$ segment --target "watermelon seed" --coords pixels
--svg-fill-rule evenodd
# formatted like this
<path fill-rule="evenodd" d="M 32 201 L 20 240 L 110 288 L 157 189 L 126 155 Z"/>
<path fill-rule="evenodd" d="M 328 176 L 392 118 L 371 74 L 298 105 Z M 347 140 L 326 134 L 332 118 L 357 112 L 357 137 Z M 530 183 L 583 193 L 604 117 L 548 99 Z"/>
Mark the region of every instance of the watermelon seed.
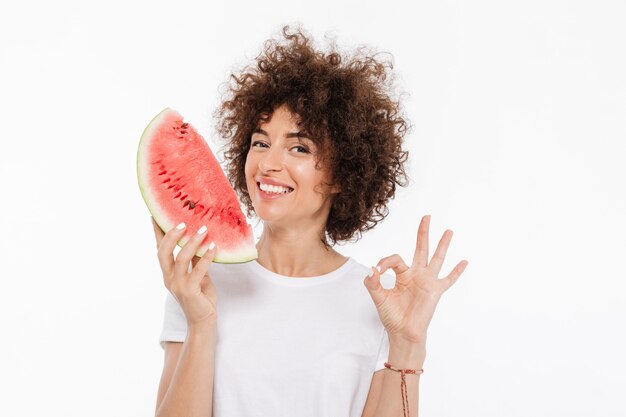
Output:
<path fill-rule="evenodd" d="M 181 126 L 181 128 L 187 128 L 188 127 L 188 123 L 183 123 Z"/>
<path fill-rule="evenodd" d="M 179 197 L 181 194 L 181 192 L 178 192 L 174 197 L 175 199 Z"/>
<path fill-rule="evenodd" d="M 172 184 L 168 186 L 167 189 L 171 189 L 172 187 L 176 187 L 174 186 L 176 185 Z"/>
<path fill-rule="evenodd" d="M 165 180 L 161 182 L 164 183 L 165 183 L 170 181 L 171 179 L 172 178 L 168 178 Z"/>
<path fill-rule="evenodd" d="M 190 209 L 194 209 L 195 207 L 195 203 L 189 200 L 186 200 L 183 206 L 183 207 L 189 205 Z"/>
<path fill-rule="evenodd" d="M 185 199 L 188 195 L 189 194 L 186 194 L 180 198 L 181 200 Z"/>
<path fill-rule="evenodd" d="M 180 133 L 185 134 L 188 132 L 185 130 L 181 130 Z"/>
<path fill-rule="evenodd" d="M 162 171 L 157 175 L 163 175 L 167 173 L 167 172 L 168 171 L 164 170 Z"/>

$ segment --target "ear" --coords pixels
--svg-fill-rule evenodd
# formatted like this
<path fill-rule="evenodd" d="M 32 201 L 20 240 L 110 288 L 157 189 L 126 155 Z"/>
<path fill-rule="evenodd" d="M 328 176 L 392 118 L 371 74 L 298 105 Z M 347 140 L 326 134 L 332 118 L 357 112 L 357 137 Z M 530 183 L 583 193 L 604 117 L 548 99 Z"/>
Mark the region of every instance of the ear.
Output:
<path fill-rule="evenodd" d="M 324 191 L 331 195 L 340 193 L 341 191 L 341 187 L 336 183 L 334 184 L 329 181 L 331 180 L 327 180 L 323 181 L 322 186 L 324 189 Z"/>
<path fill-rule="evenodd" d="M 328 180 L 328 181 L 326 184 L 331 195 L 332 194 L 337 194 L 341 192 L 341 187 L 339 183 L 338 182 L 334 182 L 330 180 Z"/>

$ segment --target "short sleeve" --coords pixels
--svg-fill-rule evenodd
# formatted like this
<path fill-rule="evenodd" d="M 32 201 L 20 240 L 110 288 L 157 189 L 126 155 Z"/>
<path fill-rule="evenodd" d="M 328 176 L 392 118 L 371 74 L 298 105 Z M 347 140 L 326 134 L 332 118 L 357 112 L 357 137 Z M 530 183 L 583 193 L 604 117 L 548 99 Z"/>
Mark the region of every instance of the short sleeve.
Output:
<path fill-rule="evenodd" d="M 383 334 L 380 345 L 376 365 L 375 372 L 381 369 L 385 369 L 384 364 L 388 359 L 390 345 L 388 335 L 386 329 L 383 332 Z"/>
<path fill-rule="evenodd" d="M 159 339 L 159 343 L 164 350 L 165 346 L 163 342 L 167 341 L 178 342 L 184 342 L 187 334 L 187 321 L 183 311 L 178 302 L 168 290 L 166 297 L 164 307 L 164 313 L 162 329 Z"/>

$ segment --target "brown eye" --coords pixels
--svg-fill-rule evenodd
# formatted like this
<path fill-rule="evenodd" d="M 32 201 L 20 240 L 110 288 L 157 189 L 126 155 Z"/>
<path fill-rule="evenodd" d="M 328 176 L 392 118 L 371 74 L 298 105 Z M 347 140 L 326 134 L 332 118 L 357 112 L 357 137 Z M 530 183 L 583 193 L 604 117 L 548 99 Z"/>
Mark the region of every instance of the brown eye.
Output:
<path fill-rule="evenodd" d="M 292 149 L 294 149 L 298 148 L 303 150 L 303 152 L 298 152 L 301 153 L 309 153 L 308 149 L 302 146 L 296 146 Z"/>

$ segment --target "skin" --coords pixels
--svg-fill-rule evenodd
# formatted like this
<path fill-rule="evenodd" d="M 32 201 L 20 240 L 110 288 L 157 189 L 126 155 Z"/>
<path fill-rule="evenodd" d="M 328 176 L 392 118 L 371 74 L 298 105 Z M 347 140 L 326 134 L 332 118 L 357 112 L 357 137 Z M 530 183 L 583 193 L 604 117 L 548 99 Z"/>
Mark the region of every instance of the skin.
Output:
<path fill-rule="evenodd" d="M 339 191 L 338 187 L 327 187 L 322 182 L 329 180 L 329 171 L 322 165 L 316 170 L 315 163 L 315 154 L 317 150 L 313 142 L 306 138 L 299 137 L 285 138 L 288 133 L 300 131 L 297 122 L 297 117 L 283 105 L 275 109 L 269 121 L 260 123 L 258 127 L 266 133 L 255 132 L 251 136 L 251 147 L 246 159 L 245 170 L 247 186 L 256 213 L 263 221 L 264 229 L 257 245 L 258 257 L 257 262 L 266 268 L 279 274 L 292 277 L 305 277 L 322 275 L 337 269 L 348 259 L 332 249 L 326 249 L 320 240 L 324 235 L 324 226 L 329 214 L 333 196 Z M 287 195 L 272 201 L 261 199 L 256 180 L 257 176 L 270 177 L 295 189 Z"/>
<path fill-rule="evenodd" d="M 381 259 L 364 282 L 377 308 L 379 316 L 387 331 L 392 346 L 409 349 L 416 346 L 425 347 L 427 330 L 441 296 L 454 284 L 463 272 L 468 264 L 467 260 L 461 260 L 445 278 L 439 279 L 439 275 L 453 234 L 453 230 L 446 230 L 441 238 L 433 256 L 429 262 L 429 236 L 430 214 L 422 217 L 418 230 L 416 247 L 411 265 L 407 265 L 399 255 L 395 254 Z M 383 288 L 380 283 L 380 277 L 387 269 L 392 269 L 396 276 L 396 282 L 394 288 L 388 289 Z"/>

